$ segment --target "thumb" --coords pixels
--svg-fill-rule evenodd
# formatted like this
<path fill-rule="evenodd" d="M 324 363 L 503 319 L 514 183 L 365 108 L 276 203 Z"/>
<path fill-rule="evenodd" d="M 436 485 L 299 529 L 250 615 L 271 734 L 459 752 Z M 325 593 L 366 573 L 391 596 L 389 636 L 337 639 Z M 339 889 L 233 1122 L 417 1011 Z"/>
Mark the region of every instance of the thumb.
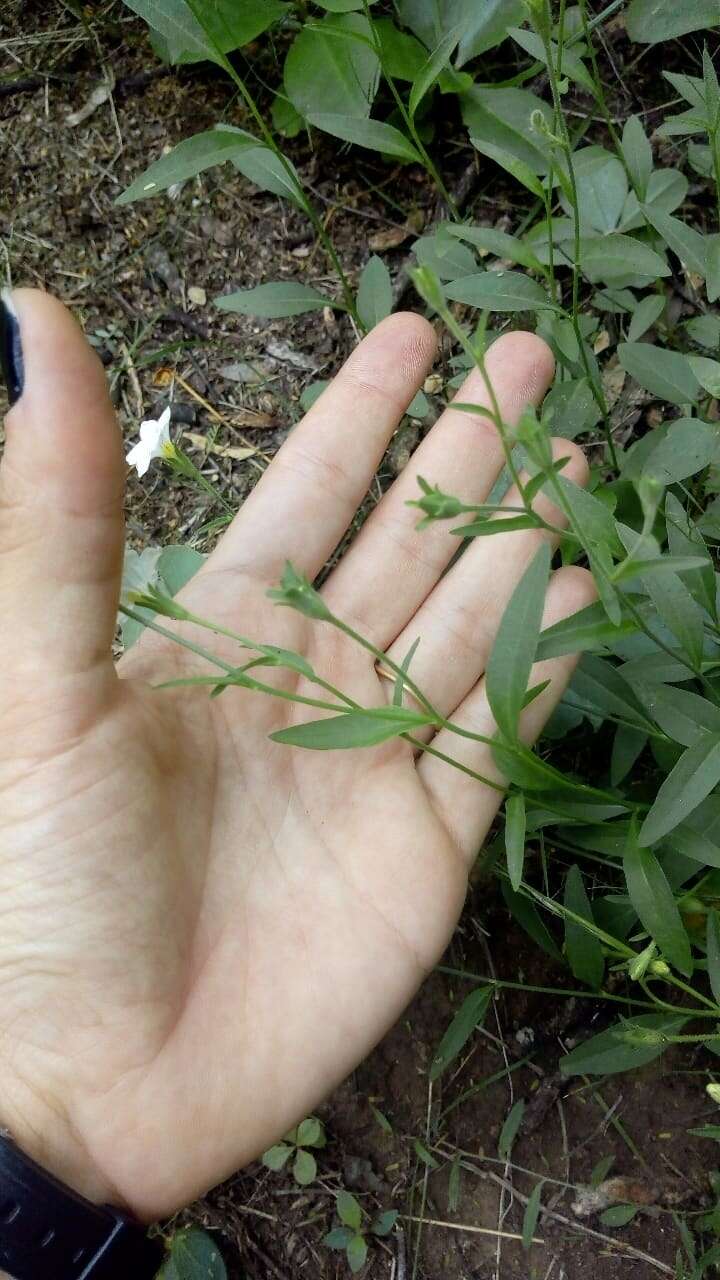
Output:
<path fill-rule="evenodd" d="M 11 407 L 6 419 L 6 444 L 0 472 L 0 678 L 12 681 L 96 675 L 106 684 L 113 672 L 111 654 L 122 564 L 124 467 L 121 440 L 101 364 L 74 319 L 59 301 L 39 291 L 22 289 L 3 293 L 0 305 L 0 347 Z"/>

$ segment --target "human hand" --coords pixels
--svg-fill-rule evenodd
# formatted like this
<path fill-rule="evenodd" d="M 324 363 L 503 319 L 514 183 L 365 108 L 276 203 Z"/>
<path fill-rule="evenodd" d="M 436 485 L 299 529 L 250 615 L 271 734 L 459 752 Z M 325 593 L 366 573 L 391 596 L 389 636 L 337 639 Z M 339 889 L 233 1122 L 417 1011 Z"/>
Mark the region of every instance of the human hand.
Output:
<path fill-rule="evenodd" d="M 122 562 L 124 468 L 121 443 L 100 365 L 65 308 L 44 294 L 16 291 L 25 366 L 25 391 L 7 417 L 7 443 L 0 473 L 0 1043 L 0 1118 L 26 1152 L 91 1198 L 124 1204 L 146 1219 L 169 1214 L 269 1146 L 343 1078 L 391 1026 L 445 948 L 463 903 L 469 869 L 498 807 L 499 794 L 399 739 L 372 749 L 318 753 L 277 745 L 267 735 L 302 716 L 291 704 L 238 688 L 211 700 L 204 689 L 154 690 L 152 684 L 208 669 L 192 654 L 148 631 L 115 669 L 111 656 Z M 266 595 L 288 559 L 313 579 L 351 522 L 401 415 L 425 377 L 436 346 L 431 327 L 416 315 L 395 315 L 373 330 L 283 447 L 207 563 L 180 598 L 189 609 L 244 634 L 308 654 L 316 670 L 364 705 L 381 705 L 393 688 L 378 679 L 371 659 L 338 631 L 271 604 Z M 503 466 L 499 439 L 488 420 L 451 409 L 445 412 L 329 578 L 323 592 L 330 608 L 399 661 L 419 634 L 413 677 L 443 713 L 482 733 L 493 733 L 481 676 L 504 607 L 545 532 L 530 529 L 477 540 L 444 577 L 457 543 L 445 523 L 417 531 L 417 474 L 472 503 L 484 500 Z M 511 424 L 527 402 L 539 403 L 552 375 L 552 356 L 539 338 L 516 332 L 498 340 L 486 361 L 504 418 Z M 551 682 L 524 712 L 523 733 L 534 739 L 568 681 L 574 662 L 566 657 L 539 664 L 531 680 Z M 564 568 L 551 575 L 545 624 L 578 610 L 594 598 L 591 577 L 579 568 Z M 484 775 L 498 778 L 488 747 L 440 733 L 436 744 Z M 562 440 L 566 475 L 582 484 L 587 470 L 580 450 Z M 459 397 L 488 402 L 482 378 L 475 372 Z M 236 664 L 236 646 L 217 640 L 213 651 Z M 563 519 L 542 494 L 536 505 L 556 525 Z"/>

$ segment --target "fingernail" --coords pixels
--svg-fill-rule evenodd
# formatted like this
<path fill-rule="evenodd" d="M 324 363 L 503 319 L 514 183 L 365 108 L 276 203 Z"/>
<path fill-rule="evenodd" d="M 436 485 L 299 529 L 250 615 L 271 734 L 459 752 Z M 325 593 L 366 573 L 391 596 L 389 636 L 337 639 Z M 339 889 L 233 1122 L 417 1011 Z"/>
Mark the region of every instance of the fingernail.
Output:
<path fill-rule="evenodd" d="M 22 394 L 24 383 L 24 366 L 20 330 L 18 319 L 10 291 L 4 288 L 0 293 L 0 365 L 7 389 L 9 404 L 11 408 Z"/>

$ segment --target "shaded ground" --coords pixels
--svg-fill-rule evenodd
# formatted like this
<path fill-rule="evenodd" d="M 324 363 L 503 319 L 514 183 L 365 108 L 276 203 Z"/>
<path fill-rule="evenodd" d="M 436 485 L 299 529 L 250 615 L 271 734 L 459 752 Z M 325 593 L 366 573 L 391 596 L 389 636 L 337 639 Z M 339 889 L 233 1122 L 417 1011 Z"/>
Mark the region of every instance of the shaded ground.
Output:
<path fill-rule="evenodd" d="M 397 1208 L 401 1229 L 374 1248 L 366 1274 L 398 1280 L 484 1280 L 516 1277 L 628 1280 L 673 1273 L 679 1237 L 670 1209 L 704 1206 L 714 1145 L 688 1136 L 686 1130 L 714 1116 L 693 1058 L 665 1056 L 655 1068 L 597 1085 L 580 1079 L 561 1084 L 556 1067 L 567 1046 L 610 1021 L 613 1010 L 592 1000 L 508 990 L 499 998 L 483 1033 L 430 1096 L 426 1069 L 453 1012 L 471 986 L 463 979 L 437 972 L 387 1039 L 321 1110 L 329 1138 L 315 1183 L 300 1191 L 288 1174 L 249 1169 L 183 1215 L 219 1231 L 232 1277 L 327 1279 L 348 1273 L 344 1261 L 319 1243 L 332 1222 L 333 1193 L 341 1186 L 355 1191 L 369 1210 Z M 233 506 L 242 500 L 298 416 L 303 388 L 335 371 L 354 339 L 348 324 L 322 312 L 292 321 L 264 322 L 217 313 L 212 297 L 269 278 L 292 276 L 334 288 L 305 220 L 224 168 L 167 197 L 115 211 L 112 201 L 164 147 L 224 117 L 242 123 L 224 83 L 204 67 L 169 75 L 156 66 L 139 25 L 112 3 L 85 27 L 60 3 L 5 4 L 0 19 L 0 131 L 4 160 L 0 207 L 3 253 L 13 282 L 46 286 L 73 307 L 107 367 L 123 428 L 132 437 L 141 418 L 160 407 L 175 376 L 174 419 L 194 460 Z M 366 162 L 355 152 L 346 164 L 329 146 L 315 153 L 300 139 L 292 155 L 322 205 L 351 276 L 367 259 L 369 240 L 381 250 L 394 275 L 403 263 L 407 226 L 417 229 L 434 216 L 435 198 L 415 171 Z M 493 882 L 475 882 L 447 966 L 537 986 L 567 986 L 567 975 L 524 940 L 496 900 Z M 191 539 L 215 509 L 157 468 L 149 485 L 129 481 L 127 511 L 130 539 L 137 546 Z M 612 1172 L 638 1181 L 650 1207 L 621 1230 L 573 1217 L 574 1190 L 604 1157 L 614 1157 Z M 532 1251 L 495 1233 L 521 1231 L 525 1200 L 540 1177 L 546 1180 L 542 1201 L 560 1217 L 540 1219 Z M 403 464 L 423 427 L 406 422 L 383 463 L 369 505 Z M 513 1100 L 528 1101 L 527 1121 L 507 1165 L 497 1158 L 498 1134 Z M 475 182 L 476 215 L 495 223 L 508 212 L 495 172 Z M 113 96 L 80 124 L 67 123 L 108 70 L 116 77 Z M 472 158 L 459 144 L 451 164 L 460 180 Z M 449 1176 L 453 1160 L 463 1162 L 457 1188 Z"/>

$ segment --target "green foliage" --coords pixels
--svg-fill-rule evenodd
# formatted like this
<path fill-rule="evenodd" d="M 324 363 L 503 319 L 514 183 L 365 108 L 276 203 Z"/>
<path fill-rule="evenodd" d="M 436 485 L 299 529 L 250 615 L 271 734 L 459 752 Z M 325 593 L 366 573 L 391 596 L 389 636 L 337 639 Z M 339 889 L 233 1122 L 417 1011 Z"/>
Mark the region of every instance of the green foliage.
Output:
<path fill-rule="evenodd" d="M 226 1268 L 213 1238 L 203 1230 L 193 1227 L 177 1231 L 171 1238 L 169 1244 L 169 1255 L 159 1274 L 158 1280 L 226 1280 Z"/>
<path fill-rule="evenodd" d="M 533 531 L 560 538 L 549 500 L 565 524 L 559 557 L 592 570 L 599 598 L 580 613 L 541 629 L 551 558 L 546 542 L 511 597 L 487 666 L 486 695 L 497 725 L 492 754 L 511 789 L 492 859 L 507 907 L 518 926 L 590 991 L 601 991 L 606 971 L 623 970 L 629 990 L 658 1001 L 658 1012 L 633 1015 L 573 1049 L 561 1062 L 566 1074 L 609 1074 L 652 1062 L 680 1033 L 687 1017 L 667 1010 L 684 983 L 683 1008 L 704 1017 L 707 1036 L 720 1009 L 720 637 L 715 560 L 720 538 L 720 322 L 713 306 L 720 296 L 720 88 L 713 63 L 719 0 L 631 0 L 624 10 L 629 39 L 642 45 L 681 40 L 654 53 L 673 100 L 653 133 L 639 112 L 616 124 L 605 98 L 603 41 L 583 27 L 583 8 L 557 6 L 508 0 L 398 0 L 393 7 L 338 0 L 306 5 L 269 0 L 127 0 L 153 29 L 155 45 L 173 63 L 208 58 L 224 70 L 236 90 L 228 120 L 154 156 L 117 201 L 121 205 L 191 182 L 194 195 L 211 189 L 219 165 L 225 190 L 250 182 L 311 220 L 319 246 L 295 278 L 255 285 L 233 279 L 216 302 L 221 310 L 265 318 L 292 317 L 332 307 L 368 332 L 393 310 L 395 260 L 363 248 L 346 273 L 285 140 L 301 133 L 327 167 L 341 148 L 390 177 L 401 164 L 435 187 L 442 212 L 411 245 L 418 305 L 444 325 L 456 345 L 450 356 L 454 387 L 474 364 L 484 369 L 488 345 L 506 328 L 534 327 L 553 349 L 557 372 L 544 408 L 509 428 L 494 406 L 461 405 L 481 429 L 501 432 L 508 479 L 519 485 L 516 511 L 498 521 L 500 488 L 477 507 L 421 479 L 415 504 L 424 525 L 443 519 L 460 539 Z M 273 735 L 278 742 L 314 750 L 371 748 L 442 721 L 412 685 L 412 649 L 395 678 L 392 706 L 358 707 L 338 690 L 309 718 Z M 546 687 L 534 664 L 577 652 L 583 656 L 548 731 L 554 755 L 521 742 L 522 715 Z M 156 612 L 182 618 L 171 598 L 199 561 L 176 566 L 159 550 L 128 558 L 128 590 L 140 591 L 148 625 Z M 489 205 L 459 211 L 448 188 L 447 120 L 456 120 L 453 142 L 474 152 L 485 186 L 499 185 L 508 218 L 493 226 Z M 433 1081 L 456 1061 L 487 1013 L 494 989 L 482 985 L 460 1004 L 430 1066 Z M 352 1197 L 338 1201 L 338 1225 L 327 1240 L 357 1269 L 365 1263 L 372 1225 Z M 313 586 L 289 566 L 274 599 L 320 624 L 343 628 Z M 550 446 L 550 435 L 591 444 L 592 476 L 587 491 L 570 482 Z M 278 71 L 256 100 L 243 59 L 226 56 L 260 36 Z M 318 682 L 302 656 L 258 644 L 248 666 L 276 665 Z M 280 1167 L 292 1159 L 302 1179 L 311 1172 L 312 1144 L 293 1139 L 265 1154 Z M 207 680 L 216 693 L 233 682 L 258 687 L 246 666 Z M 539 1211 L 539 1192 L 522 1230 L 527 1244 Z M 129 644 L 143 625 L 126 617 L 122 629 Z M 410 410 L 425 418 L 429 402 L 420 398 Z M 552 853 L 538 877 L 537 849 Z M 417 698 L 412 710 L 401 705 L 408 686 Z M 323 388 L 307 388 L 303 408 Z M 604 8 L 589 25 L 603 27 Z"/>
<path fill-rule="evenodd" d="M 328 1248 L 345 1252 L 350 1271 L 354 1274 L 361 1270 L 367 1260 L 369 1252 L 368 1234 L 377 1238 L 385 1237 L 391 1233 L 398 1217 L 397 1210 L 383 1211 L 370 1221 L 357 1198 L 345 1190 L 341 1190 L 336 1197 L 336 1212 L 340 1225 L 333 1228 L 324 1238 L 323 1242 Z"/>
<path fill-rule="evenodd" d="M 291 1168 L 293 1177 L 298 1186 L 307 1186 L 315 1180 L 317 1173 L 317 1163 L 311 1149 L 322 1149 L 326 1144 L 326 1137 L 323 1125 L 316 1117 L 309 1117 L 286 1135 L 283 1141 L 264 1152 L 262 1156 L 262 1163 L 273 1172 L 279 1172 L 289 1164 Z"/>

